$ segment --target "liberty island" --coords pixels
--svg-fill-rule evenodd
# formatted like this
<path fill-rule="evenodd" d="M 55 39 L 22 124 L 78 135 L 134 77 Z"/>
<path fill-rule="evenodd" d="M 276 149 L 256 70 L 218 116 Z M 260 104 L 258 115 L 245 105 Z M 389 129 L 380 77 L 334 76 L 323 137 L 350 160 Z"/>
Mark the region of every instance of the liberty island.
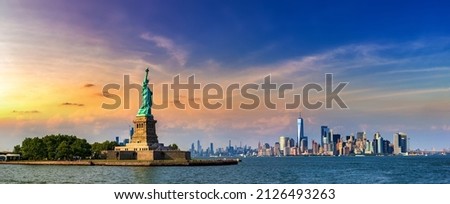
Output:
<path fill-rule="evenodd" d="M 20 154 L 13 154 L 1 155 L 3 160 L 0 160 L 0 164 L 31 165 L 56 165 L 79 166 L 197 166 L 220 165 L 229 165 L 238 164 L 238 161 L 234 159 L 208 160 L 193 160 L 189 151 L 182 151 L 177 148 L 166 146 L 158 141 L 158 137 L 156 133 L 156 125 L 157 121 L 152 114 L 152 99 L 153 93 L 148 86 L 149 82 L 148 75 L 149 70 L 147 67 L 142 86 L 142 96 L 143 100 L 137 113 L 135 120 L 133 120 L 134 125 L 130 140 L 125 146 L 116 146 L 112 149 L 102 151 L 106 159 L 91 160 L 91 157 L 83 156 L 78 156 L 69 152 L 74 148 L 66 143 L 58 145 L 57 149 L 59 154 L 58 158 L 47 158 L 52 153 L 46 153 L 48 147 L 35 145 L 43 142 L 44 139 L 66 138 L 68 140 L 79 140 L 79 143 L 87 147 L 92 148 L 84 139 L 80 139 L 73 136 L 55 135 L 47 136 L 42 138 L 26 138 L 22 144 L 22 147 L 27 144 L 33 143 L 33 148 L 25 148 L 27 153 L 34 156 L 27 156 L 28 161 L 20 160 Z M 77 149 L 85 150 L 89 148 L 81 147 Z M 21 147 L 17 146 L 19 152 Z M 90 160 L 83 160 L 86 158 Z"/>

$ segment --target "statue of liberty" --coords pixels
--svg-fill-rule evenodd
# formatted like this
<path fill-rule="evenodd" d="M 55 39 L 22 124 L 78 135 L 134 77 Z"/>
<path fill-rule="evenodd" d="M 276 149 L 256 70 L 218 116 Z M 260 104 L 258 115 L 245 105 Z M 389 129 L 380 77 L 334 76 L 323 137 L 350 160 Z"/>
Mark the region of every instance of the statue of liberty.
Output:
<path fill-rule="evenodd" d="M 142 103 L 138 112 L 137 116 L 152 116 L 151 112 L 152 102 L 152 97 L 153 93 L 152 92 L 148 86 L 149 81 L 148 78 L 148 74 L 149 70 L 148 68 L 144 71 L 146 71 L 146 73 L 142 86 Z"/>

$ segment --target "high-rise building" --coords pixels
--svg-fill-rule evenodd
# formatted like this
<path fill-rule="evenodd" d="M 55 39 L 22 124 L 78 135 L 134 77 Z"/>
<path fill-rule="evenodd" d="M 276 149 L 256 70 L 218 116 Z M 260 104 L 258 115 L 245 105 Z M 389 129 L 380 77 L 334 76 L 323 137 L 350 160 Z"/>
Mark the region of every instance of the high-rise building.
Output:
<path fill-rule="evenodd" d="M 355 154 L 364 154 L 365 152 L 367 142 L 366 144 L 367 137 L 366 136 L 366 132 L 357 132 L 356 136 L 355 147 Z"/>
<path fill-rule="evenodd" d="M 282 155 L 286 155 L 285 152 L 286 147 L 288 147 L 289 139 L 289 137 L 281 136 L 280 135 L 279 141 L 280 149 L 280 153 L 281 151 Z"/>
<path fill-rule="evenodd" d="M 195 154 L 195 144 L 193 143 L 192 142 L 190 151 L 192 156 L 196 155 Z"/>
<path fill-rule="evenodd" d="M 319 154 L 319 147 L 318 143 L 313 140 L 312 141 L 312 154 Z"/>
<path fill-rule="evenodd" d="M 280 150 L 280 143 L 278 142 L 276 142 L 273 149 L 273 155 L 276 156 L 280 156 L 281 155 Z"/>
<path fill-rule="evenodd" d="M 115 138 L 115 142 L 118 144 L 120 144 L 120 139 L 117 135 Z"/>
<path fill-rule="evenodd" d="M 392 154 L 392 152 L 390 150 L 390 145 L 391 145 L 389 140 L 383 140 L 383 154 Z"/>
<path fill-rule="evenodd" d="M 308 151 L 308 138 L 307 136 L 303 136 L 301 139 L 300 147 L 299 150 L 300 148 L 300 153 L 304 153 Z"/>
<path fill-rule="evenodd" d="M 333 149 L 332 139 L 333 133 L 332 129 L 330 129 L 326 126 L 321 126 L 321 147 L 323 148 L 323 152 L 326 154 L 329 154 L 334 148 Z"/>
<path fill-rule="evenodd" d="M 374 155 L 375 154 L 380 154 L 379 151 L 379 147 L 378 149 L 379 145 L 377 141 L 378 140 L 374 138 L 372 142 L 372 147 Z"/>
<path fill-rule="evenodd" d="M 294 138 L 291 138 L 290 137 L 288 146 L 291 147 L 295 147 L 296 146 L 295 142 L 296 143 Z"/>
<path fill-rule="evenodd" d="M 340 140 L 341 136 L 340 134 L 332 134 L 331 143 L 332 148 L 331 150 L 333 151 L 333 155 L 338 155 L 339 151 L 338 153 L 339 149 L 337 149 L 337 145 Z"/>
<path fill-rule="evenodd" d="M 333 142 L 333 129 L 328 129 L 327 135 L 326 139 L 327 137 L 327 142 L 325 146 L 324 147 L 324 152 L 325 150 L 328 155 L 329 155 L 333 154 L 335 147 L 334 143 Z"/>
<path fill-rule="evenodd" d="M 379 132 L 378 132 L 374 134 L 373 146 L 373 150 L 375 154 L 382 154 L 386 153 L 384 151 L 384 141 Z"/>
<path fill-rule="evenodd" d="M 400 154 L 406 154 L 408 153 L 408 149 L 407 145 L 408 143 L 407 138 L 407 134 L 405 133 L 400 132 L 394 134 L 393 143 L 394 141 L 393 149 L 394 147 L 394 153 L 395 155 Z"/>
<path fill-rule="evenodd" d="M 366 137 L 366 132 L 357 132 L 357 138 L 355 139 L 359 140 L 357 139 L 362 140 L 368 139 Z"/>
<path fill-rule="evenodd" d="M 281 136 L 279 138 L 280 149 L 285 148 L 283 147 L 287 147 L 288 143 L 289 137 Z"/>
<path fill-rule="evenodd" d="M 132 127 L 130 126 L 129 134 L 130 138 L 131 139 L 132 139 L 134 132 L 134 127 Z"/>
<path fill-rule="evenodd" d="M 298 128 L 297 126 L 298 131 L 297 138 L 297 147 L 301 147 L 301 140 L 304 136 L 304 121 L 302 117 L 301 118 L 301 113 L 299 113 L 299 118 L 298 116 L 297 122 Z"/>
<path fill-rule="evenodd" d="M 344 155 L 344 145 L 343 141 L 339 138 L 336 144 L 336 150 L 335 152 L 337 152 L 334 154 L 339 155 Z"/>
<path fill-rule="evenodd" d="M 339 140 L 340 140 L 341 136 L 340 134 L 333 134 L 332 141 L 335 145 Z"/>
<path fill-rule="evenodd" d="M 373 145 L 371 141 L 372 140 L 365 140 L 366 145 L 365 146 L 366 148 L 364 150 L 364 154 L 373 154 Z"/>
<path fill-rule="evenodd" d="M 354 141 L 354 136 L 352 135 L 347 135 L 346 138 L 346 142 L 353 141 Z"/>
<path fill-rule="evenodd" d="M 210 154 L 213 155 L 214 153 L 214 148 L 213 143 L 210 143 Z"/>
<path fill-rule="evenodd" d="M 327 126 L 321 126 L 321 145 L 323 148 L 324 144 L 328 143 L 327 142 L 327 138 L 326 138 L 328 134 L 327 134 L 329 130 Z"/>
<path fill-rule="evenodd" d="M 197 153 L 200 157 L 202 150 L 202 146 L 201 148 L 200 140 L 198 140 L 197 143 Z"/>

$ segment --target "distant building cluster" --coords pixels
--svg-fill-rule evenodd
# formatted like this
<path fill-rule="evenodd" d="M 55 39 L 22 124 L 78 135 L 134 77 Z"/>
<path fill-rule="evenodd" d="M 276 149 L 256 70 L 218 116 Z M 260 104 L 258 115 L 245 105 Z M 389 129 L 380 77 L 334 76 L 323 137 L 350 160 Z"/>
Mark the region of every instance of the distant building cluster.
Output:
<path fill-rule="evenodd" d="M 373 139 L 367 138 L 367 133 L 362 131 L 356 133 L 356 138 L 354 134 L 343 136 L 327 126 L 320 126 L 320 141 L 312 140 L 309 147 L 308 137 L 304 133 L 304 120 L 300 114 L 297 120 L 297 137 L 280 136 L 279 141 L 271 145 L 268 142 L 263 144 L 259 141 L 257 149 L 252 149 L 251 146 L 245 145 L 233 146 L 230 139 L 227 147 L 214 148 L 214 143 L 210 143 L 204 148 L 199 139 L 192 144 L 190 149 L 191 157 L 228 157 L 263 156 L 289 156 L 312 155 L 328 156 L 375 155 L 408 155 L 409 151 L 409 139 L 406 133 L 398 132 L 393 135 L 393 142 L 383 138 L 378 131 L 373 135 Z M 114 139 L 121 147 L 129 143 L 130 139 L 125 139 L 121 142 L 119 136 Z M 132 138 L 134 131 L 133 127 L 130 127 L 130 138 Z M 417 152 L 412 153 L 417 154 Z"/>
<path fill-rule="evenodd" d="M 129 142 L 130 144 L 130 139 L 132 138 L 134 133 L 134 129 L 133 127 L 129 127 L 129 138 L 122 139 L 124 140 L 122 141 L 121 141 L 119 136 L 116 136 L 115 138 L 115 142 L 120 146 L 124 146 L 128 144 Z"/>
<path fill-rule="evenodd" d="M 251 146 L 244 145 L 244 147 L 241 143 L 240 146 L 233 146 L 230 139 L 227 147 L 214 149 L 214 144 L 212 143 L 209 144 L 206 149 L 203 148 L 201 144 L 200 140 L 197 140 L 196 145 L 193 142 L 190 149 L 191 155 L 193 157 L 226 157 L 249 156 L 256 155 L 256 154 L 255 150 L 251 150 Z"/>
<path fill-rule="evenodd" d="M 348 135 L 344 137 L 334 131 L 326 126 L 321 126 L 321 132 L 320 141 L 316 141 L 312 140 L 310 149 L 308 146 L 308 137 L 304 135 L 304 121 L 300 114 L 297 120 L 298 131 L 297 134 L 297 142 L 292 138 L 284 136 L 279 137 L 279 142 L 275 142 L 273 146 L 267 143 L 263 145 L 259 142 L 257 152 L 257 156 L 286 156 L 309 155 L 347 156 L 352 155 L 407 155 L 409 148 L 409 139 L 406 133 L 399 132 L 393 135 L 393 143 L 383 138 L 379 132 L 375 133 L 372 140 L 368 138 L 366 132 L 357 132 L 356 137 L 352 134 Z"/>

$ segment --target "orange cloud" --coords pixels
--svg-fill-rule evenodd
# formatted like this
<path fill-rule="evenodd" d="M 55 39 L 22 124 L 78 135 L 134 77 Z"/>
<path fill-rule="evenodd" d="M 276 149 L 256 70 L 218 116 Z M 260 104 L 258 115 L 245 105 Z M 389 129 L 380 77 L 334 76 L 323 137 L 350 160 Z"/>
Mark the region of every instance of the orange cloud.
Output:
<path fill-rule="evenodd" d="M 84 104 L 78 103 L 65 102 L 60 105 L 65 106 L 81 106 L 79 107 L 84 106 Z"/>
<path fill-rule="evenodd" d="M 88 83 L 89 84 L 86 84 L 83 86 L 87 88 L 95 86 L 94 84 Z"/>

